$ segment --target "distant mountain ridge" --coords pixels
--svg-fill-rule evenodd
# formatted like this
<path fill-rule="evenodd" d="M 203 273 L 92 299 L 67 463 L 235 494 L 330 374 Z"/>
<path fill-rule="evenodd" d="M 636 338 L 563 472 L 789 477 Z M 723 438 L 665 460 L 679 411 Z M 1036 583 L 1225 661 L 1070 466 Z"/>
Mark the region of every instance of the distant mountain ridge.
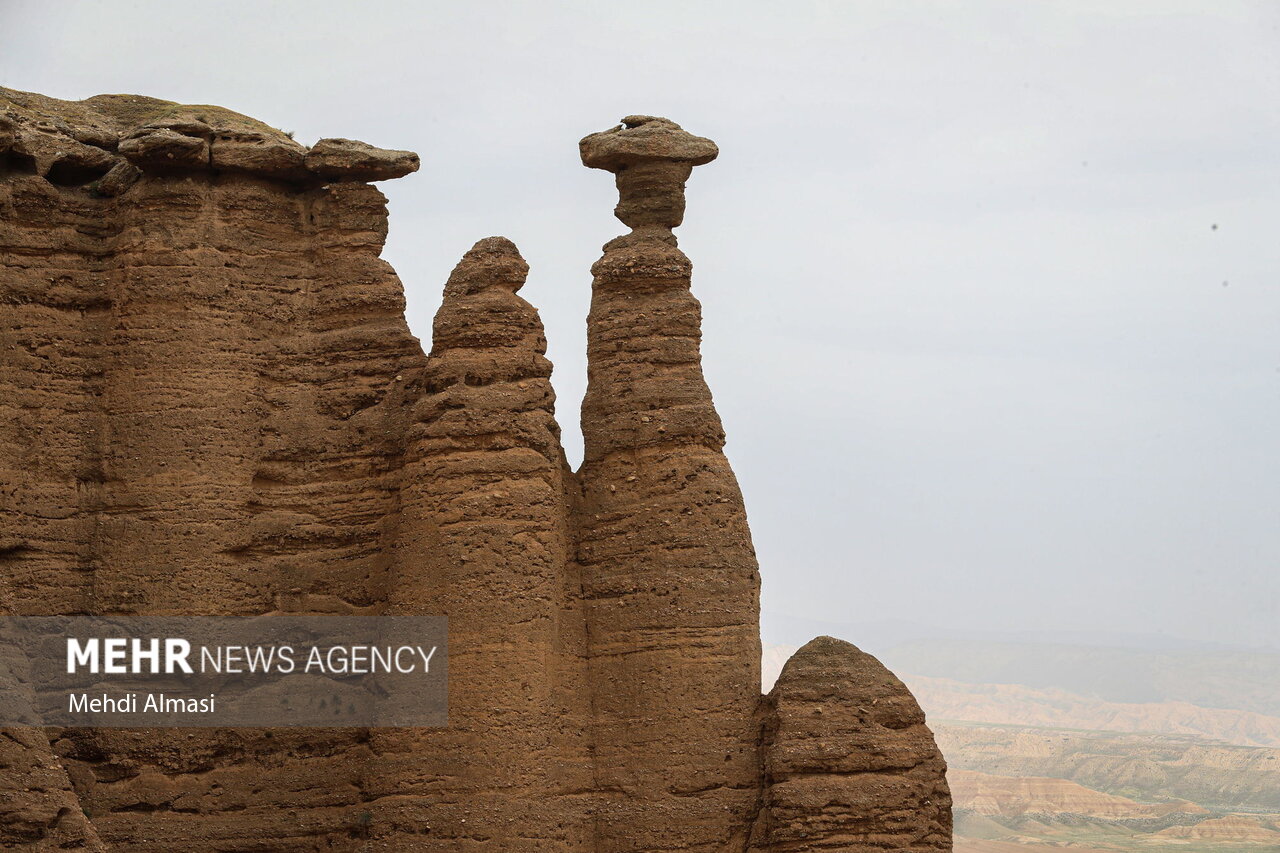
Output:
<path fill-rule="evenodd" d="M 1007 643 L 959 645 L 920 641 L 899 647 L 883 655 L 917 697 L 931 719 L 1013 725 L 1191 736 L 1245 746 L 1280 747 L 1280 713 L 1268 714 L 1256 708 L 1280 708 L 1280 656 L 1248 652 L 1224 663 L 1221 653 L 1162 653 L 1094 647 L 1046 646 L 1023 647 Z M 762 661 L 763 690 L 768 690 L 795 646 L 764 645 Z M 1160 697 L 1142 701 L 1106 697 L 1107 693 L 1118 696 L 1139 694 Z M 1161 674 L 1146 672 L 1147 665 L 1156 665 Z M 1109 687 L 1126 682 L 1137 684 L 1115 689 Z M 1177 667 L 1186 666 L 1188 674 L 1178 675 Z M 1017 680 L 1024 675 L 1040 684 Z M 1201 696 L 1206 705 L 1186 697 Z M 1063 685 L 1074 682 L 1077 690 Z"/>
<path fill-rule="evenodd" d="M 964 640 L 914 640 L 897 645 L 882 655 L 885 663 L 897 671 L 976 684 L 1018 684 L 1037 689 L 1057 689 L 1107 702 L 1121 703 L 1184 702 L 1204 708 L 1245 711 L 1280 718 L 1280 654 L 1268 652 L 1208 650 L 1160 651 L 1108 647 Z"/>
<path fill-rule="evenodd" d="M 979 722 L 1012 725 L 1138 733 L 1145 732 L 1203 737 L 1231 744 L 1249 746 L 1280 747 L 1280 718 L 1251 712 L 1220 708 L 1206 708 L 1180 701 L 1137 703 L 1107 702 L 1052 688 L 1034 688 L 1016 684 L 971 684 L 949 679 L 903 674 L 902 678 L 933 720 Z"/>
<path fill-rule="evenodd" d="M 1280 749 L 1215 744 L 1201 739 L 1160 735 L 1077 731 L 974 724 L 964 725 L 940 724 L 930 723 L 951 768 L 1009 777 L 1049 777 L 1069 780 L 1097 791 L 1147 802 L 1176 799 L 1187 800 L 1216 811 L 1280 812 Z"/>

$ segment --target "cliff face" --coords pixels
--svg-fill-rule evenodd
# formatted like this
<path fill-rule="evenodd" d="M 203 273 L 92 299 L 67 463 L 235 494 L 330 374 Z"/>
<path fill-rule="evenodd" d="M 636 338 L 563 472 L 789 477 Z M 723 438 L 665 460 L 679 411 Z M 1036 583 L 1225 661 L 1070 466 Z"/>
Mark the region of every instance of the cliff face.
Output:
<path fill-rule="evenodd" d="M 721 449 L 725 437 L 699 366 L 700 308 L 690 291 L 691 266 L 671 232 L 683 219 L 683 183 L 717 148 L 666 120 L 640 116 L 582 141 L 583 162 L 616 173 L 626 235 L 610 242 L 596 265 L 588 330 L 589 386 L 581 414 L 587 454 L 579 473 L 565 465 L 539 316 L 518 294 L 528 268 L 510 241 L 490 237 L 469 250 L 447 283 L 429 357 L 405 327 L 401 284 L 379 256 L 388 223 L 383 196 L 367 183 L 415 171 L 417 156 L 336 138 L 305 148 L 274 129 L 225 110 L 117 95 L 69 103 L 0 88 L 0 564 L 10 611 L 27 614 L 126 612 L 247 615 L 276 611 L 438 611 L 450 617 L 450 726 L 441 729 L 13 730 L 0 753 L 0 840 L 51 849 L 204 850 L 676 851 L 948 849 L 949 807 L 941 761 L 912 699 L 892 676 L 850 645 L 824 641 L 799 653 L 767 701 L 759 695 L 758 577 L 741 495 Z"/>

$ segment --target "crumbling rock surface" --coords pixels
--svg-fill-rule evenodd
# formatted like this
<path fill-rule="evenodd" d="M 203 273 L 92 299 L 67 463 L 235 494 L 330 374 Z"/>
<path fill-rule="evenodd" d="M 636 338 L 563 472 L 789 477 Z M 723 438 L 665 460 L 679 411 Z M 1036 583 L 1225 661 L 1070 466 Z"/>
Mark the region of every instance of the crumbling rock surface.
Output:
<path fill-rule="evenodd" d="M 795 655 L 770 697 L 759 696 L 758 575 L 740 491 L 723 453 L 724 432 L 699 366 L 700 306 L 690 291 L 691 267 L 671 231 L 684 217 L 684 181 L 718 149 L 666 119 L 638 116 L 580 143 L 584 164 L 615 172 L 626 235 L 611 241 L 596 264 L 588 329 L 589 387 L 581 409 L 586 459 L 574 473 L 561 450 L 542 323 L 519 293 L 529 268 L 509 240 L 484 238 L 463 257 L 446 285 L 428 356 L 403 322 L 403 287 L 380 255 L 387 224 L 384 197 L 367 183 L 415 171 L 417 155 L 331 138 L 308 149 L 264 124 L 225 110 L 115 94 L 73 103 L 0 89 L 0 572 L 8 611 L 31 615 L 91 612 L 250 615 L 273 611 L 441 612 L 450 618 L 450 725 L 437 729 L 7 730 L 0 741 L 0 844 L 38 849 L 233 850 L 578 851 L 948 850 L 945 770 L 917 706 L 895 678 L 851 646 L 822 638 Z"/>
<path fill-rule="evenodd" d="M 91 190 L 102 189 L 93 183 L 124 163 L 158 174 L 190 172 L 239 173 L 295 183 L 364 182 L 397 178 L 418 170 L 420 158 L 413 152 L 381 149 L 356 140 L 322 139 L 309 149 L 293 140 L 289 134 L 220 107 L 181 104 L 134 95 L 102 95 L 79 102 L 68 102 L 0 87 L 0 157 L 8 153 L 11 168 L 27 168 L 59 185 L 89 184 Z M 114 195 L 126 188 L 112 185 L 105 194 Z"/>
<path fill-rule="evenodd" d="M 308 171 L 328 180 L 347 180 L 370 181 L 398 178 L 416 171 L 420 167 L 418 154 L 409 151 L 380 149 L 362 142 L 353 140 L 331 138 L 318 141 L 305 155 L 303 161 Z"/>
<path fill-rule="evenodd" d="M 106 850 L 84 812 L 63 766 L 52 752 L 46 734 L 40 728 L 7 728 L 0 731 L 0 848 L 18 848 L 28 850 Z"/>
<path fill-rule="evenodd" d="M 0 728 L 0 849 L 18 848 L 36 851 L 70 849 L 101 851 L 106 849 L 89 822 L 63 765 L 51 749 L 49 739 L 44 730 L 33 725 Z M 0 668 L 4 684 L 18 687 L 0 693 L 0 702 L 7 720 L 34 720 L 32 693 L 26 688 L 29 678 L 22 651 L 0 641 Z M 7 620 L 13 613 L 13 596 L 7 578 L 0 575 L 0 620 Z"/>
<path fill-rule="evenodd" d="M 861 853 L 880 851 L 942 851 L 951 850 L 951 798 L 945 779 L 946 766 L 918 704 L 903 683 L 871 656 L 847 642 L 821 636 L 805 645 L 788 661 L 765 702 L 764 802 L 753 837 L 752 851 L 840 850 Z"/>

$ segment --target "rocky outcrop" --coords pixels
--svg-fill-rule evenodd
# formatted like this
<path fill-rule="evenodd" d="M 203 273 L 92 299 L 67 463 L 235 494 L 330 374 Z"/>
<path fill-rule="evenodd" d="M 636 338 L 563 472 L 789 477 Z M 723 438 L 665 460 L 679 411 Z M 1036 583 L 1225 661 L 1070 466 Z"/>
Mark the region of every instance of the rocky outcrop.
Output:
<path fill-rule="evenodd" d="M 948 802 L 942 765 L 915 704 L 898 681 L 851 646 L 821 639 L 798 653 L 767 700 L 759 695 L 758 576 L 741 494 L 723 452 L 724 432 L 700 369 L 700 307 L 690 291 L 691 267 L 671 232 L 684 218 L 683 182 L 718 150 L 666 119 L 638 116 L 582 142 L 583 163 L 615 173 L 628 234 L 610 242 L 596 265 L 588 330 L 589 386 L 582 410 L 585 462 L 575 474 L 561 451 L 542 324 L 519 292 L 528 269 L 513 243 L 497 237 L 479 241 L 453 270 L 426 355 L 404 325 L 402 286 L 379 255 L 387 226 L 385 199 L 367 183 L 415 171 L 417 155 L 334 138 L 306 148 L 275 129 L 225 110 L 123 95 L 68 102 L 0 89 L 0 449 L 0 567 L 18 613 L 142 612 L 193 615 L 251 615 L 274 611 L 443 613 L 450 620 L 450 725 L 438 729 L 16 730 L 0 750 L 0 823 L 23 843 L 129 850 L 689 851 L 835 849 L 944 850 Z"/>
<path fill-rule="evenodd" d="M 763 807 L 754 832 L 752 851 L 797 851 L 831 849 L 846 851 L 943 851 L 951 849 L 951 798 L 945 778 L 946 766 L 919 707 L 905 686 L 873 657 L 846 642 L 822 636 L 805 645 L 788 661 L 767 699 L 765 715 Z"/>
<path fill-rule="evenodd" d="M 12 583 L 15 610 L 25 614 L 130 611 L 200 615 L 249 615 L 280 609 L 360 608 L 384 600 L 388 523 L 394 518 L 401 445 L 378 404 L 396 385 L 395 378 L 426 361 L 403 319 L 403 287 L 379 254 L 387 231 L 385 198 L 369 184 L 218 171 L 209 165 L 135 159 L 138 178 L 118 195 L 103 196 L 90 173 L 73 171 L 59 155 L 77 135 L 118 162 L 126 140 L 151 136 L 155 125 L 215 149 L 232 130 L 291 146 L 288 136 L 227 111 L 117 95 L 73 104 L 3 91 L 3 114 L 18 133 L 0 176 L 0 303 L 0 483 L 0 568 Z M 367 808 L 360 786 L 367 736 L 358 730 L 251 730 L 156 732 L 104 729 L 51 732 L 51 743 L 103 843 L 128 850 L 302 848 L 314 838 L 348 838 Z"/>
<path fill-rule="evenodd" d="M 29 170 L 60 186 L 86 186 L 95 194 L 118 195 L 143 173 L 229 172 L 303 184 L 342 181 L 366 182 L 401 177 L 419 169 L 419 157 L 413 152 L 382 149 L 349 139 L 322 139 L 309 149 L 293 140 L 291 135 L 221 107 L 182 104 L 134 95 L 102 95 L 79 102 L 65 102 L 35 94 L 0 88 L 0 154 L 8 153 L 11 166 Z"/>
<path fill-rule="evenodd" d="M 343 139 L 321 139 L 306 153 L 302 161 L 307 171 L 327 180 L 377 181 L 402 177 L 419 169 L 419 159 L 417 154 L 409 151 L 380 149 L 359 141 Z"/>
<path fill-rule="evenodd" d="M 388 598 L 394 608 L 442 611 L 449 617 L 450 671 L 449 726 L 442 729 L 374 730 L 371 741 L 377 770 L 368 781 L 374 839 L 416 837 L 415 850 L 590 850 L 591 831 L 586 792 L 592 788 L 583 646 L 585 641 L 578 584 L 567 570 L 571 548 L 568 511 L 572 479 L 560 443 L 543 328 L 534 308 L 517 294 L 529 268 L 511 241 L 494 236 L 476 243 L 452 272 L 434 325 L 433 346 L 426 368 L 406 375 L 396 399 L 410 406 L 400 487 L 396 556 Z"/>

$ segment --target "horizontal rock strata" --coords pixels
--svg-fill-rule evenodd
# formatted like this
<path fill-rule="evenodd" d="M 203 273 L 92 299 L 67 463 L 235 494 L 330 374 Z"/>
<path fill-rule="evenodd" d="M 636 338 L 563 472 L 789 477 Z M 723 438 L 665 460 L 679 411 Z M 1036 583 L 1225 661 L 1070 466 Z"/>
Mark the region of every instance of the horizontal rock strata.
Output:
<path fill-rule="evenodd" d="M 143 170 L 155 173 L 228 172 L 299 183 L 364 182 L 398 178 L 416 171 L 420 160 L 414 152 L 381 149 L 353 139 L 322 139 L 309 149 L 292 139 L 291 135 L 220 107 L 184 105 L 135 95 L 102 95 L 79 102 L 64 102 L 34 94 L 0 88 L 0 155 L 7 155 L 12 168 L 26 168 L 56 184 L 67 186 L 88 185 L 96 194 L 119 195 Z"/>
<path fill-rule="evenodd" d="M 754 711 L 759 699 L 758 576 L 740 489 L 722 451 L 725 435 L 702 374 L 699 349 L 701 308 L 689 289 L 692 267 L 670 231 L 683 219 L 684 183 L 694 164 L 715 157 L 715 145 L 662 118 L 630 117 L 623 128 L 589 136 L 581 144 L 583 163 L 616 172 L 620 196 L 617 215 L 633 232 L 610 242 L 594 268 L 593 298 L 588 323 L 588 387 L 581 411 L 586 456 L 579 476 L 584 494 L 577 528 L 590 646 L 590 676 L 595 709 L 596 764 L 599 782 L 614 793 L 608 803 L 612 820 L 602 823 L 599 851 L 732 849 L 746 844 L 746 817 L 755 800 L 758 775 Z"/>
<path fill-rule="evenodd" d="M 945 778 L 946 766 L 918 704 L 904 685 L 878 661 L 845 641 L 821 636 L 805 645 L 788 661 L 766 701 L 765 714 L 763 805 L 753 835 L 752 851 L 801 851 L 829 849 L 862 853 L 889 851 L 928 853 L 951 850 L 951 798 Z"/>
<path fill-rule="evenodd" d="M 437 729 L 11 730 L 0 739 L 0 844 L 41 849 L 157 851 L 414 850 L 467 853 L 948 849 L 949 803 L 941 762 L 917 707 L 896 679 L 850 645 L 820 639 L 797 654 L 768 698 L 759 696 L 759 580 L 741 493 L 722 450 L 725 436 L 700 367 L 700 307 L 690 290 L 692 267 L 671 233 L 684 217 L 684 183 L 718 148 L 665 119 L 637 115 L 580 143 L 584 164 L 614 173 L 626 235 L 611 241 L 594 267 L 582 470 L 570 471 L 561 448 L 543 330 L 535 309 L 519 295 L 529 269 L 513 244 L 498 236 L 475 243 L 448 279 L 428 355 L 405 326 L 403 287 L 380 255 L 387 228 L 385 198 L 367 182 L 404 176 L 418 169 L 417 155 L 336 138 L 305 147 L 274 128 L 224 109 L 112 94 L 72 103 L 0 88 L 0 610 L 16 614 L 137 613 L 251 615 L 273 612 L 436 612 L 450 619 L 450 725 Z M 10 650 L 0 649 L 0 666 L 22 666 Z"/>

